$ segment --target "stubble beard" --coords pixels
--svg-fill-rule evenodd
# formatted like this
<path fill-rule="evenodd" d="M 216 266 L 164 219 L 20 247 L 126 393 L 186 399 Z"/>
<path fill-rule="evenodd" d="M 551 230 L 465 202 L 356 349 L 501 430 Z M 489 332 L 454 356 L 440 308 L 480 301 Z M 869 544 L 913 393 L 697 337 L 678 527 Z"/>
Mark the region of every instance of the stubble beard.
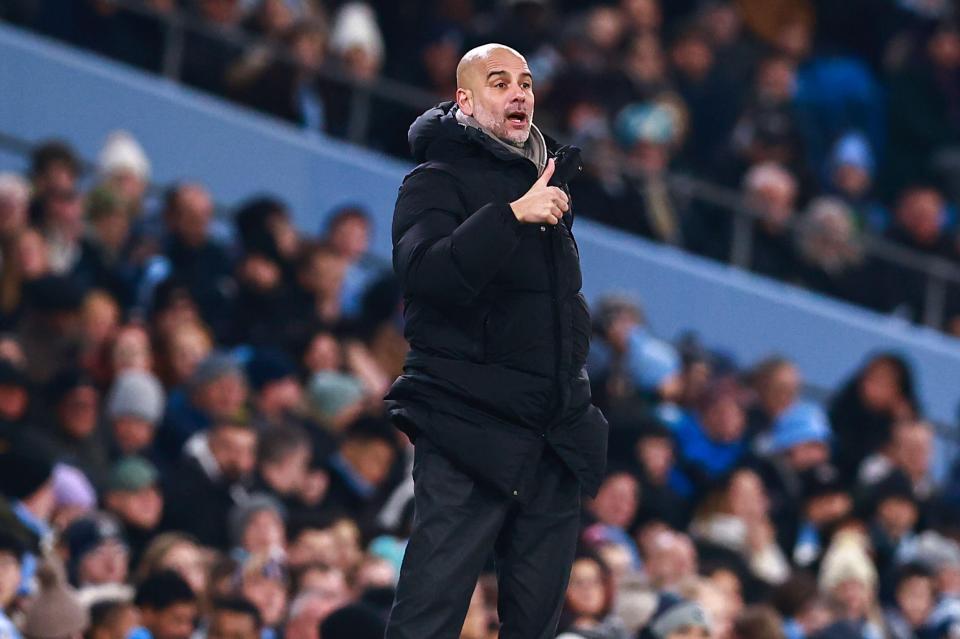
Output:
<path fill-rule="evenodd" d="M 518 131 L 510 129 L 506 114 L 502 112 L 498 115 L 488 111 L 480 105 L 476 104 L 474 113 L 474 117 L 481 126 L 502 141 L 506 143 L 519 148 L 523 148 L 530 136 L 530 126 L 533 118 L 528 116 L 527 126 L 524 130 Z"/>

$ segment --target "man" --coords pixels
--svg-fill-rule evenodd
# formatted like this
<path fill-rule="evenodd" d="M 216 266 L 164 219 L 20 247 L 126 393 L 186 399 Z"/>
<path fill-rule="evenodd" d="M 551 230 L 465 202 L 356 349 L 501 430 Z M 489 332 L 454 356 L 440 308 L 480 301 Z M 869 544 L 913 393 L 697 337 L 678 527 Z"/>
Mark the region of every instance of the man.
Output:
<path fill-rule="evenodd" d="M 532 123 L 534 111 L 533 79 L 524 57 L 506 46 L 491 44 L 469 51 L 458 65 L 456 103 L 443 103 L 422 115 L 410 128 L 410 144 L 420 166 L 405 178 L 396 206 L 393 231 L 394 264 L 404 295 L 405 333 L 411 347 L 404 371 L 387 396 L 393 421 L 416 443 L 414 474 L 416 517 L 386 635 L 387 639 L 458 637 L 478 575 L 492 549 L 498 559 L 501 639 L 540 639 L 554 636 L 576 544 L 581 492 L 593 497 L 604 471 L 607 424 L 600 411 L 590 404 L 589 380 L 583 368 L 589 346 L 590 320 L 583 295 L 577 249 L 570 229 L 573 219 L 566 189 L 548 185 L 556 169 L 555 150 Z"/>
<path fill-rule="evenodd" d="M 176 572 L 165 570 L 149 576 L 139 585 L 134 602 L 139 609 L 142 626 L 136 629 L 129 635 L 129 639 L 188 639 L 194 631 L 194 624 L 198 611 L 197 598 L 185 580 Z"/>
<path fill-rule="evenodd" d="M 66 551 L 68 574 L 71 582 L 80 589 L 85 589 L 110 584 L 124 584 L 127 578 L 129 565 L 129 551 L 120 522 L 110 514 L 103 512 L 95 512 L 74 521 L 63 533 L 61 543 Z"/>
<path fill-rule="evenodd" d="M 142 553 L 158 531 L 164 509 L 164 500 L 158 486 L 159 473 L 154 465 L 142 457 L 132 456 L 123 459 L 114 464 L 103 497 L 103 504 L 107 510 L 117 516 L 125 527 L 127 544 L 130 550 L 131 564 L 137 564 Z"/>
<path fill-rule="evenodd" d="M 215 600 L 206 637 L 208 639 L 259 639 L 262 624 L 259 610 L 248 600 L 241 598 Z"/>
<path fill-rule="evenodd" d="M 164 499 L 167 504 L 197 504 L 196 508 L 167 508 L 163 528 L 186 531 L 193 535 L 204 545 L 226 550 L 229 545 L 228 533 L 224 524 L 231 509 L 247 498 L 247 488 L 252 485 L 257 453 L 257 434 L 249 423 L 230 420 L 217 421 L 206 434 L 206 447 L 196 456 L 186 456 L 175 472 L 167 477 Z"/>

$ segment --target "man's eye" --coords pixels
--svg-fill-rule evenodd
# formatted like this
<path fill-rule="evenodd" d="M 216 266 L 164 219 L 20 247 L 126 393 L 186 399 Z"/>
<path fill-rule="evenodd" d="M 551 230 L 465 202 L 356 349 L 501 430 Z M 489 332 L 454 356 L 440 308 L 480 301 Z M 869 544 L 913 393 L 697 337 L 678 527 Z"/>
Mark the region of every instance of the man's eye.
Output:
<path fill-rule="evenodd" d="M 500 82 L 495 85 L 498 88 L 502 88 L 506 86 L 506 85 L 504 82 Z"/>
<path fill-rule="evenodd" d="M 524 89 L 528 89 L 532 88 L 532 84 L 530 83 L 523 83 L 522 86 Z"/>

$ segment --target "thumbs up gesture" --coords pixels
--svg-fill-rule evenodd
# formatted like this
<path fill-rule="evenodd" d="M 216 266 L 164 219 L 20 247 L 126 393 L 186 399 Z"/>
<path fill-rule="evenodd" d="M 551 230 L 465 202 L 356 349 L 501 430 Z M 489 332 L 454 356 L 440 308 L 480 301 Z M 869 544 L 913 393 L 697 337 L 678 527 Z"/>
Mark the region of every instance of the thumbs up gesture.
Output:
<path fill-rule="evenodd" d="M 564 213 L 569 210 L 569 201 L 566 193 L 560 188 L 548 185 L 555 168 L 554 158 L 550 158 L 541 176 L 522 197 L 515 201 L 510 203 L 511 209 L 518 220 L 523 223 L 549 224 L 556 225 L 562 218 Z"/>

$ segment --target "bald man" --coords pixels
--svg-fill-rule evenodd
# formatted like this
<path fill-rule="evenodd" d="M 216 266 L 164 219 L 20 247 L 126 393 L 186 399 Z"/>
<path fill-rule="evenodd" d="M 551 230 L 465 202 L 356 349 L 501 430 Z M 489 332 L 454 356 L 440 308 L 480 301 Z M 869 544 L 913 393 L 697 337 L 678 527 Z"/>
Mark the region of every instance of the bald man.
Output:
<path fill-rule="evenodd" d="M 534 126 L 534 79 L 524 57 L 508 47 L 491 43 L 468 52 L 458 66 L 456 99 L 428 110 L 409 128 L 410 145 L 419 166 L 404 178 L 396 204 L 393 229 L 394 263 L 404 294 L 405 334 L 411 347 L 403 372 L 386 397 L 391 418 L 415 442 L 414 469 L 415 516 L 386 636 L 390 639 L 458 639 L 479 573 L 492 556 L 498 573 L 500 639 L 545 639 L 554 637 L 578 537 L 581 494 L 595 496 L 606 458 L 607 423 L 591 402 L 589 381 L 584 370 L 591 329 L 586 303 L 580 293 L 581 277 L 568 187 L 554 176 L 559 149 Z"/>

